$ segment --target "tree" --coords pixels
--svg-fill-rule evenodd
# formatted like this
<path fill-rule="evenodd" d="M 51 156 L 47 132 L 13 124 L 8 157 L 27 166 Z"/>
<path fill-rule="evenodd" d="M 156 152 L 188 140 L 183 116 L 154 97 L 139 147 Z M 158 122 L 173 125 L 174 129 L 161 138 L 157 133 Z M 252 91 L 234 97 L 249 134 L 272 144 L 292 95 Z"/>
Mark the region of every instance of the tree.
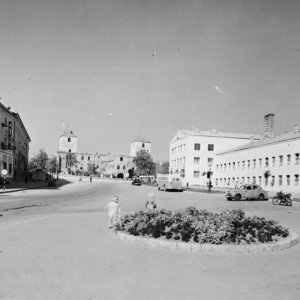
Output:
<path fill-rule="evenodd" d="M 147 152 L 143 150 L 142 150 L 138 152 L 136 157 L 135 159 L 136 169 L 136 173 L 138 176 L 143 175 L 155 175 L 156 171 L 156 165 L 153 160 L 150 154 Z"/>
<path fill-rule="evenodd" d="M 58 161 L 56 156 L 53 156 L 48 159 L 48 170 L 52 178 L 54 173 L 58 172 Z"/>
<path fill-rule="evenodd" d="M 44 171 L 45 171 L 47 170 L 47 166 L 49 158 L 48 155 L 44 149 L 39 149 L 38 153 L 30 159 L 29 164 L 29 170 L 40 169 Z"/>
<path fill-rule="evenodd" d="M 161 164 L 158 160 L 156 163 L 156 172 L 160 174 L 168 174 L 169 172 L 169 161 L 163 161 Z"/>
<path fill-rule="evenodd" d="M 66 167 L 68 170 L 69 175 L 71 172 L 71 168 L 76 165 L 77 161 L 76 159 L 76 155 L 73 153 L 67 153 L 66 156 Z"/>

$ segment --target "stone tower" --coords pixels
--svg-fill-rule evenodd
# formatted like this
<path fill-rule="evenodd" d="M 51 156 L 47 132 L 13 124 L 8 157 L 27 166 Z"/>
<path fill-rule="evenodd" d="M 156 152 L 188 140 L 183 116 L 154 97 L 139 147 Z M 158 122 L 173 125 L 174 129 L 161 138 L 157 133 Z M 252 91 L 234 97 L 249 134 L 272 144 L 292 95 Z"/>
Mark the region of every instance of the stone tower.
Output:
<path fill-rule="evenodd" d="M 131 142 L 130 156 L 135 157 L 137 153 L 138 152 L 142 150 L 143 150 L 151 154 L 151 142 L 147 139 L 139 135 Z"/>
<path fill-rule="evenodd" d="M 77 153 L 77 135 L 71 130 L 66 130 L 60 137 L 59 152 L 66 152 L 73 153 Z"/>

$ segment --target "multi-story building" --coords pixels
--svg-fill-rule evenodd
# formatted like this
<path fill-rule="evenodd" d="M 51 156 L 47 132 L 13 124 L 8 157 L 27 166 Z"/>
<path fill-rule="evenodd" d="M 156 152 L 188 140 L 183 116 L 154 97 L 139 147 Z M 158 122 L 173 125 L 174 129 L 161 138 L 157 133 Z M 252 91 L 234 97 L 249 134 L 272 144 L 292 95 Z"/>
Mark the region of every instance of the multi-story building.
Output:
<path fill-rule="evenodd" d="M 151 154 L 151 142 L 143 136 L 139 135 L 131 142 L 130 155 L 130 156 L 135 157 L 139 151 L 143 150 L 148 153 Z"/>
<path fill-rule="evenodd" d="M 0 122 L 1 126 L 0 137 L 1 144 L 0 155 L 0 171 L 6 169 L 8 173 L 7 177 L 11 178 L 17 176 L 23 176 L 27 169 L 28 164 L 29 148 L 30 138 L 28 133 L 25 127 L 19 114 L 15 112 L 11 111 L 11 107 L 7 107 L 2 103 L 0 101 Z"/>
<path fill-rule="evenodd" d="M 216 156 L 214 171 L 214 185 L 220 187 L 233 187 L 245 183 L 256 183 L 270 191 L 276 191 L 283 190 L 287 192 L 300 192 L 299 178 L 300 172 L 300 133 L 298 128 L 295 124 L 294 131 L 285 133 L 275 136 L 273 129 L 273 125 L 274 115 L 271 115 L 271 121 L 267 114 L 265 121 L 266 130 L 263 139 L 259 141 L 254 141 L 242 146 L 237 147 L 232 149 L 219 152 Z"/>
<path fill-rule="evenodd" d="M 251 140 L 256 141 L 260 140 L 262 136 L 251 134 L 229 133 L 223 132 L 219 132 L 215 130 L 209 131 L 201 131 L 197 129 L 191 130 L 179 130 L 171 141 L 170 144 L 170 174 L 176 174 L 182 177 L 183 184 L 186 186 L 191 185 L 206 185 L 208 181 L 207 175 L 210 174 L 213 169 L 214 161 L 217 153 L 236 147 L 247 144 Z"/>

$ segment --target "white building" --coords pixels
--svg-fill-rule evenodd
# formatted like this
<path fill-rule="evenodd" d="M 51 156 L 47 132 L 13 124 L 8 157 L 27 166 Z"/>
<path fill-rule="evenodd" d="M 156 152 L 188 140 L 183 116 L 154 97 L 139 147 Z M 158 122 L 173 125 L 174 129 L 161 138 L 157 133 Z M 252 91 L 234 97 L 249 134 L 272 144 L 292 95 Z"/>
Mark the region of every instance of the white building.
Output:
<path fill-rule="evenodd" d="M 232 187 L 244 183 L 255 183 L 259 184 L 268 191 L 276 191 L 283 190 L 286 192 L 300 192 L 299 182 L 300 166 L 299 162 L 300 146 L 300 133 L 297 125 L 295 126 L 294 131 L 275 136 L 272 130 L 273 126 L 274 114 L 269 127 L 266 123 L 270 121 L 266 115 L 265 120 L 266 131 L 264 139 L 239 147 L 216 154 L 214 173 L 214 185 L 221 187 Z"/>
<path fill-rule="evenodd" d="M 143 150 L 151 154 L 151 142 L 147 139 L 145 137 L 138 135 L 131 143 L 130 152 L 130 156 L 135 157 L 136 157 L 137 153 L 138 152 L 142 150 Z"/>
<path fill-rule="evenodd" d="M 197 128 L 192 130 L 179 130 L 171 141 L 170 144 L 170 174 L 177 174 L 181 176 L 185 186 L 190 185 L 206 185 L 208 181 L 207 174 L 208 172 L 213 170 L 214 159 L 215 159 L 217 153 L 247 144 L 251 141 L 257 141 L 261 139 L 260 135 L 233 133 L 219 132 L 215 130 L 211 131 L 199 131 Z"/>

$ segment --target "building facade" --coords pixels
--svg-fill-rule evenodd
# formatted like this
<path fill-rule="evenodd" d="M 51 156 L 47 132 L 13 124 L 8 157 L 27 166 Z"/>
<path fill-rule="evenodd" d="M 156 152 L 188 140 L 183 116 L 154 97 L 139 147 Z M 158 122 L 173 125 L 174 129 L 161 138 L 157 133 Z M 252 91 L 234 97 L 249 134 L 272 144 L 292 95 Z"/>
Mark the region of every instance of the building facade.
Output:
<path fill-rule="evenodd" d="M 124 179 L 129 177 L 129 169 L 135 168 L 134 159 L 134 157 L 125 155 L 116 155 L 112 156 L 107 156 L 107 157 L 104 162 L 105 168 L 105 170 L 104 175 L 111 178 L 120 178 Z"/>
<path fill-rule="evenodd" d="M 201 131 L 197 129 L 191 130 L 179 130 L 171 141 L 170 144 L 170 173 L 182 177 L 183 185 L 187 186 L 192 185 L 207 185 L 209 179 L 207 174 L 212 174 L 216 153 L 249 143 L 252 140 L 256 141 L 262 138 L 258 135 L 233 133 L 219 132 L 215 130 L 209 131 Z"/>
<path fill-rule="evenodd" d="M 151 154 L 151 142 L 143 136 L 139 135 L 131 142 L 130 152 L 130 156 L 132 157 L 136 157 L 137 153 L 142 150 Z"/>
<path fill-rule="evenodd" d="M 12 178 L 18 176 L 24 176 L 25 172 L 27 172 L 29 153 L 29 144 L 31 140 L 19 114 L 15 112 L 11 111 L 11 107 L 7 107 L 2 103 L 0 101 L 0 122 L 1 126 L 0 137 L 1 144 L 0 155 L 0 173 L 3 169 L 7 170 L 7 177 Z"/>
<path fill-rule="evenodd" d="M 276 136 L 271 131 L 266 131 L 265 138 L 259 141 L 250 143 L 246 145 L 222 152 L 217 154 L 214 171 L 214 184 L 215 186 L 232 188 L 244 183 L 255 183 L 259 184 L 268 191 L 276 191 L 283 190 L 287 192 L 300 192 L 299 180 L 300 170 L 300 133 L 297 125 L 293 131 Z"/>

